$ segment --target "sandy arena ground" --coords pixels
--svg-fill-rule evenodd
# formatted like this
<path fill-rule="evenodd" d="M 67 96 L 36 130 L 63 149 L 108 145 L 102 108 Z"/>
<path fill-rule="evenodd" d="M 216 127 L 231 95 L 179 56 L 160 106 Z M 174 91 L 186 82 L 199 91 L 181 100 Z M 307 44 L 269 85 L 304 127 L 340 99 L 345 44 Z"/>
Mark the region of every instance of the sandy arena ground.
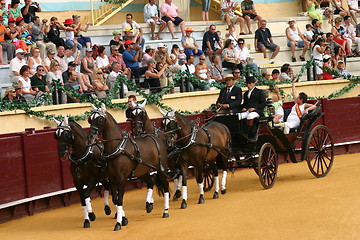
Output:
<path fill-rule="evenodd" d="M 197 188 L 193 179 L 189 181 L 189 190 L 188 209 L 179 209 L 180 202 L 171 202 L 170 218 L 162 219 L 163 200 L 156 196 L 154 211 L 148 215 L 145 211 L 145 189 L 131 191 L 125 194 L 125 211 L 130 223 L 117 232 L 112 231 L 116 221 L 103 213 L 103 200 L 99 199 L 93 201 L 93 208 L 97 216 L 96 221 L 91 223 L 91 229 L 82 229 L 82 212 L 79 205 L 54 210 L 2 224 L 0 226 L 0 240 L 40 240 L 115 239 L 165 239 L 180 240 L 201 239 L 274 239 L 278 240 L 287 239 L 291 240 L 300 239 L 330 239 L 343 240 L 347 239 L 356 240 L 360 239 L 360 154 L 335 156 L 335 162 L 331 171 L 327 177 L 320 179 L 313 177 L 307 167 L 306 162 L 295 164 L 283 164 L 279 166 L 278 179 L 273 189 L 263 190 L 253 170 L 237 171 L 234 176 L 228 173 L 228 193 L 215 200 L 211 199 L 212 193 L 205 193 L 205 204 L 197 205 Z"/>

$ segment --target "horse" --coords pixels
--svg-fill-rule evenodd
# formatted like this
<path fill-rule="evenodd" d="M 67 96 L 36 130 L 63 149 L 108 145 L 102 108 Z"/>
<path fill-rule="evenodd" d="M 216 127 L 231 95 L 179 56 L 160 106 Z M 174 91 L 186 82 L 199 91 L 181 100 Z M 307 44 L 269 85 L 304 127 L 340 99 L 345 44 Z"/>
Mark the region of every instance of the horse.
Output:
<path fill-rule="evenodd" d="M 109 185 L 107 181 L 103 180 L 102 169 L 103 164 L 101 156 L 101 148 L 97 145 L 87 146 L 87 135 L 81 126 L 75 122 L 70 120 L 66 116 L 62 122 L 55 120 L 57 124 L 57 128 L 55 132 L 55 136 L 58 141 L 58 155 L 63 158 L 67 155 L 69 147 L 72 146 L 72 151 L 69 157 L 71 163 L 70 167 L 70 171 L 72 175 L 74 184 L 80 196 L 81 203 L 84 216 L 84 221 L 83 228 L 90 228 L 90 224 L 89 220 L 93 221 L 97 218 L 92 209 L 90 195 L 91 192 L 100 179 L 105 189 L 104 194 L 104 210 L 106 215 L 111 215 L 111 210 L 108 204 L 109 192 Z"/>
<path fill-rule="evenodd" d="M 203 196 L 204 192 L 203 186 L 204 170 L 205 166 L 209 164 L 210 168 L 214 170 L 214 189 L 215 191 L 213 197 L 215 199 L 219 198 L 219 190 L 218 165 L 223 168 L 223 172 L 221 186 L 221 193 L 225 195 L 226 191 L 227 161 L 230 155 L 231 137 L 229 129 L 223 124 L 216 122 L 210 122 L 200 128 L 193 122 L 184 116 L 174 111 L 171 111 L 166 113 L 160 110 L 161 114 L 164 116 L 163 123 L 165 130 L 165 135 L 168 147 L 175 147 L 175 151 L 180 153 L 178 160 L 182 177 L 182 202 L 180 208 L 185 209 L 187 206 L 187 182 L 186 184 L 188 166 L 191 165 L 195 167 L 195 176 L 198 184 L 200 196 L 199 197 L 198 204 L 203 204 L 205 201 Z"/>
<path fill-rule="evenodd" d="M 156 183 L 158 190 L 160 196 L 164 196 L 164 207 L 163 218 L 169 217 L 169 196 L 170 198 L 168 178 L 165 172 L 167 165 L 167 152 L 165 144 L 154 135 L 144 135 L 134 139 L 129 137 L 127 133 L 120 129 L 119 125 L 110 113 L 108 113 L 104 104 L 99 109 L 93 106 L 93 113 L 89 116 L 89 121 L 91 125 L 88 135 L 88 143 L 93 144 L 101 131 L 104 143 L 104 151 L 103 156 L 107 161 L 106 173 L 110 181 L 110 188 L 113 202 L 117 207 L 117 221 L 114 228 L 114 232 L 120 230 L 122 225 L 127 225 L 128 221 L 123 210 L 123 199 L 125 184 L 129 177 L 137 177 L 150 185 L 152 181 L 149 172 L 151 170 L 156 170 Z M 147 195 L 147 202 L 153 193 Z"/>

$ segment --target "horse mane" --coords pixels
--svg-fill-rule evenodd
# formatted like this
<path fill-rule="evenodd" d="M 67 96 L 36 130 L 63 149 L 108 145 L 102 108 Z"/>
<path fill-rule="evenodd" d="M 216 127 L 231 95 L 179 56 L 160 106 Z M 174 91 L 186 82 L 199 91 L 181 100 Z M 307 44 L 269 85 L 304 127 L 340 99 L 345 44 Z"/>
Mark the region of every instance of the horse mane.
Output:
<path fill-rule="evenodd" d="M 112 121 L 114 124 L 115 122 L 115 124 L 121 133 L 123 133 L 123 131 L 118 124 L 114 117 L 108 112 L 106 112 L 106 114 L 108 118 L 108 120 Z"/>
<path fill-rule="evenodd" d="M 76 122 L 72 120 L 69 120 L 69 124 L 72 128 L 74 126 L 76 128 L 80 131 L 83 136 L 86 136 L 87 135 L 84 129 Z"/>
<path fill-rule="evenodd" d="M 183 115 L 177 112 L 175 112 L 175 117 L 181 120 L 187 124 L 190 124 L 191 122 L 192 121 Z"/>

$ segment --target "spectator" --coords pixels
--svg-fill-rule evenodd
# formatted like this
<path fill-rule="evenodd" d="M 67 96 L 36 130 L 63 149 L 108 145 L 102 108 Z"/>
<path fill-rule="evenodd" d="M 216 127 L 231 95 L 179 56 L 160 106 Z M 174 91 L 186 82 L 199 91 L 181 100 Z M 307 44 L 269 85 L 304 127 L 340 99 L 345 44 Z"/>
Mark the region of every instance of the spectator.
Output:
<path fill-rule="evenodd" d="M 330 72 L 327 71 L 329 70 L 325 68 L 330 68 L 328 69 L 333 70 L 332 66 L 331 65 L 331 56 L 326 54 L 326 55 L 323 56 L 323 80 L 328 80 L 333 79 L 333 78 Z"/>
<path fill-rule="evenodd" d="M 232 69 L 232 70 L 236 68 L 240 70 L 243 68 L 242 64 L 240 63 L 240 59 L 236 56 L 236 52 L 234 50 L 234 44 L 232 40 L 230 39 L 229 39 L 225 41 L 224 50 L 223 48 L 222 55 L 223 59 L 222 66 L 228 68 Z"/>
<path fill-rule="evenodd" d="M 291 68 L 290 64 L 286 63 L 281 67 L 280 72 L 281 72 L 279 76 L 279 80 L 284 80 L 293 79 L 294 77 L 293 69 Z"/>
<path fill-rule="evenodd" d="M 154 59 L 156 50 L 155 49 L 155 48 L 150 45 L 147 45 L 145 48 L 145 52 L 142 59 L 142 67 L 146 67 L 147 65 L 147 61 L 151 59 Z"/>
<path fill-rule="evenodd" d="M 34 91 L 42 93 L 49 93 L 50 91 L 47 85 L 46 79 L 46 75 L 44 66 L 40 65 L 38 65 L 36 69 L 36 74 L 35 74 L 30 78 L 31 82 L 31 85 L 34 90 Z"/>
<path fill-rule="evenodd" d="M 243 80 L 241 75 L 241 71 L 239 69 L 235 69 L 232 71 L 232 75 L 235 79 L 235 80 L 239 82 Z"/>
<path fill-rule="evenodd" d="M 358 3 L 358 0 L 348 0 L 347 3 L 348 1 L 348 6 L 350 14 L 352 18 L 355 23 L 355 25 L 359 24 L 357 22 L 357 13 L 359 13 L 360 11 Z"/>
<path fill-rule="evenodd" d="M 92 55 L 93 53 L 93 52 L 92 48 L 87 48 L 86 51 L 86 56 L 81 59 L 81 63 L 80 72 L 87 75 L 91 79 L 92 76 L 96 75 L 95 73 L 96 65 L 95 61 Z M 102 75 L 102 72 L 101 73 Z"/>
<path fill-rule="evenodd" d="M 239 5 L 232 0 L 222 0 L 221 3 L 220 8 L 221 6 L 221 16 L 223 21 L 225 21 L 229 29 L 230 25 L 230 24 L 234 24 L 239 23 L 240 27 L 240 35 L 246 35 L 244 31 L 243 32 L 245 22 L 244 18 L 241 17 L 235 14 L 234 12 L 238 6 Z"/>
<path fill-rule="evenodd" d="M 185 50 L 185 54 L 188 55 L 194 55 L 199 56 L 203 55 L 203 53 L 200 49 L 199 51 L 198 43 L 197 45 L 195 38 L 192 36 L 190 35 L 195 31 L 191 28 L 189 27 L 185 29 L 185 36 L 182 37 L 181 42 L 182 46 Z"/>
<path fill-rule="evenodd" d="M 170 57 L 171 65 L 181 65 L 182 61 L 185 60 L 186 62 L 186 55 L 184 54 L 185 56 L 182 60 L 181 58 L 181 62 L 180 64 L 179 57 L 179 46 L 177 44 L 173 44 L 171 51 L 171 53 L 169 57 Z"/>
<path fill-rule="evenodd" d="M 25 6 L 21 8 L 21 13 L 24 19 L 25 23 L 29 23 L 34 21 L 34 18 L 36 14 L 36 12 L 41 12 L 41 8 L 38 2 L 33 2 L 30 0 L 24 0 Z"/>
<path fill-rule="evenodd" d="M 234 48 L 238 47 L 237 46 L 237 36 L 235 32 L 235 26 L 232 24 L 230 24 L 228 32 L 225 35 L 225 36 L 224 40 L 226 41 L 227 39 L 231 39 L 234 43 Z"/>
<path fill-rule="evenodd" d="M 346 63 L 346 55 L 344 50 L 340 47 L 335 47 L 334 50 L 334 62 L 335 62 L 334 66 L 337 66 L 338 61 L 340 60 L 344 62 L 345 65 Z"/>
<path fill-rule="evenodd" d="M 123 53 L 125 49 L 124 45 L 124 41 L 121 38 L 122 35 L 120 30 L 114 30 L 112 34 L 113 34 L 114 38 L 110 41 L 110 45 L 109 43 L 111 49 L 118 49 L 118 50 L 121 54 Z"/>
<path fill-rule="evenodd" d="M 65 27 L 61 25 L 56 17 L 52 17 L 50 20 L 50 26 L 47 32 L 46 31 L 47 36 L 51 42 L 55 44 L 57 47 L 61 46 L 65 47 L 65 42 L 60 36 L 60 30 L 64 30 L 65 28 Z"/>
<path fill-rule="evenodd" d="M 74 71 L 77 72 L 77 80 L 79 83 L 83 93 L 85 93 L 91 91 L 93 88 L 90 81 L 89 76 L 85 74 L 79 73 L 76 68 L 77 68 L 78 64 L 75 63 L 77 62 L 72 61 L 68 63 L 68 69 L 64 72 L 62 74 L 63 82 L 65 83 L 68 81 L 69 77 L 69 73 L 70 71 Z"/>
<path fill-rule="evenodd" d="M 326 17 L 328 18 L 328 22 L 330 26 L 331 25 L 333 24 L 334 11 L 331 9 L 330 8 L 330 4 L 331 0 L 321 0 L 319 1 L 320 5 L 320 8 L 317 10 L 321 13 Z"/>
<path fill-rule="evenodd" d="M 69 71 L 68 76 L 68 80 L 65 84 L 65 86 L 67 86 L 73 90 L 81 94 L 83 93 L 83 92 L 77 79 L 77 73 L 74 71 Z M 67 103 L 75 103 L 80 101 L 77 99 L 69 93 L 67 93 Z"/>
<path fill-rule="evenodd" d="M 143 37 L 143 31 L 141 27 L 137 22 L 133 20 L 133 15 L 129 13 L 127 14 L 126 15 L 126 22 L 125 20 L 122 24 L 122 30 L 125 32 L 126 29 L 130 28 L 135 32 L 134 36 L 135 36 L 134 42 L 135 42 L 139 44 L 143 47 L 144 47 L 145 41 Z M 124 40 L 126 40 L 125 38 Z"/>
<path fill-rule="evenodd" d="M 282 99 L 280 92 L 280 91 L 277 85 L 274 86 L 274 91 L 276 94 L 276 96 L 273 96 L 273 105 L 275 110 L 275 114 L 273 117 L 273 122 L 276 123 L 281 123 L 285 122 L 283 120 L 284 114 L 284 110 L 282 107 L 283 104 Z"/>
<path fill-rule="evenodd" d="M 300 59 L 301 61 L 305 61 L 305 57 L 306 51 L 307 51 L 309 46 L 309 42 L 305 39 L 299 28 L 295 26 L 295 21 L 292 17 L 288 22 L 289 26 L 285 31 L 287 38 L 288 41 L 287 46 L 291 48 L 292 60 L 292 62 L 296 62 L 295 51 L 295 47 L 303 48 L 302 54 L 300 55 Z"/>
<path fill-rule="evenodd" d="M 106 50 L 104 46 L 100 46 L 98 49 L 98 54 L 99 54 L 96 59 L 96 64 L 97 68 L 101 69 L 103 73 L 110 73 L 110 63 L 107 55 L 106 54 Z"/>
<path fill-rule="evenodd" d="M 269 61 L 270 64 L 273 64 L 275 58 L 279 52 L 280 51 L 280 47 L 278 45 L 274 44 L 270 30 L 265 27 L 267 23 L 265 19 L 261 20 L 261 24 L 260 28 L 257 29 L 255 33 L 255 47 L 256 51 L 260 51 L 264 54 L 264 58 L 267 58 L 266 48 L 271 49 L 269 50 L 273 51 L 272 55 Z"/>
<path fill-rule="evenodd" d="M 351 75 L 345 68 L 344 61 L 340 60 L 339 59 L 337 67 L 337 71 L 341 77 L 346 78 L 349 76 L 351 76 Z"/>
<path fill-rule="evenodd" d="M 214 25 L 210 25 L 209 29 L 204 35 L 202 43 L 202 50 L 205 54 L 209 56 L 210 60 L 211 59 L 213 54 L 220 54 L 222 53 L 222 49 L 223 47 L 219 37 L 218 38 L 218 34 L 216 32 L 216 26 Z M 219 44 L 220 48 L 216 48 L 215 46 L 215 42 L 216 42 Z"/>
<path fill-rule="evenodd" d="M 20 76 L 18 79 L 18 84 L 22 87 L 21 89 L 21 93 L 22 95 L 25 99 L 27 103 L 28 103 L 35 99 L 37 92 L 32 89 L 31 85 L 31 81 L 29 77 L 30 75 L 30 67 L 27 65 L 23 65 L 20 70 Z"/>
<path fill-rule="evenodd" d="M 148 69 L 145 73 L 145 77 L 144 82 L 146 87 L 150 89 L 151 93 L 156 93 L 161 91 L 160 78 L 164 73 L 166 69 L 168 66 L 166 63 L 161 65 L 163 66 L 161 68 L 159 71 L 156 69 L 156 61 L 152 59 L 151 59 L 147 61 Z"/>
<path fill-rule="evenodd" d="M 128 68 L 127 68 L 125 63 L 122 57 L 119 53 L 119 51 L 117 47 L 113 47 L 115 48 L 112 48 L 112 53 L 109 57 L 109 62 L 111 65 L 115 62 L 119 63 L 120 65 L 120 71 L 124 72 L 130 76 L 131 74 L 131 70 Z"/>
<path fill-rule="evenodd" d="M 92 74 L 92 84 L 94 89 L 97 96 L 97 97 L 102 99 L 106 98 L 106 91 L 110 90 L 109 89 L 109 87 L 107 86 L 101 69 L 97 69 L 94 72 L 93 76 Z"/>
<path fill-rule="evenodd" d="M 16 26 L 17 30 L 19 33 L 18 38 L 20 38 L 20 40 L 24 42 L 23 46 L 20 45 L 21 49 L 22 48 L 29 53 L 32 46 L 35 45 L 35 41 L 30 34 L 31 33 L 29 24 L 25 24 L 25 23 L 22 17 L 18 17 L 16 20 Z"/>
<path fill-rule="evenodd" d="M 273 69 L 272 72 L 271 77 L 272 75 L 272 80 L 276 82 L 279 82 L 279 78 L 280 72 L 278 69 Z"/>
<path fill-rule="evenodd" d="M 306 4 L 308 15 L 313 19 L 317 19 L 319 21 L 320 25 L 321 26 L 323 22 L 322 15 L 319 11 L 316 10 L 316 7 L 319 7 L 319 3 L 315 0 L 306 0 L 305 4 Z"/>
<path fill-rule="evenodd" d="M 90 46 L 91 48 L 91 39 L 90 37 L 86 37 L 81 34 L 81 32 L 87 32 L 90 25 L 90 20 L 88 20 L 84 27 L 81 24 L 81 17 L 78 15 L 73 15 L 72 18 L 74 22 L 75 36 L 73 37 L 77 38 L 77 42 L 83 47 L 89 48 Z"/>
<path fill-rule="evenodd" d="M 0 3 L 0 16 L 4 19 L 3 22 L 4 20 L 3 24 L 7 25 L 8 21 L 8 20 L 10 17 L 10 13 L 8 9 L 7 8 L 5 0 L 1 0 Z"/>
<path fill-rule="evenodd" d="M 297 81 L 296 77 L 293 81 L 292 86 L 292 94 L 295 104 L 292 108 L 290 113 L 285 124 L 284 134 L 288 134 L 292 128 L 298 128 L 300 125 L 301 119 L 304 114 L 308 114 L 308 112 L 316 108 L 316 106 L 312 104 L 308 104 L 307 101 L 308 97 L 307 96 L 304 92 L 297 94 L 295 87 L 295 83 Z"/>
<path fill-rule="evenodd" d="M 341 47 L 338 43 L 333 40 L 334 39 L 334 35 L 331 33 L 327 33 L 326 35 L 326 39 L 327 45 L 330 49 L 330 53 L 333 54 L 334 54 L 334 50 L 336 46 Z"/>
<path fill-rule="evenodd" d="M 44 62 L 44 65 L 47 71 L 47 73 L 50 69 L 50 64 L 53 59 L 54 59 L 55 55 L 55 51 L 49 50 L 47 53 L 47 57 L 45 58 L 43 62 Z"/>
<path fill-rule="evenodd" d="M 182 36 L 185 36 L 185 21 L 179 17 L 179 9 L 173 2 L 172 4 L 172 0 L 165 0 L 165 2 L 161 5 L 160 10 L 162 16 L 162 20 L 166 22 L 170 33 L 171 33 L 173 39 L 178 39 L 174 32 L 174 25 L 176 26 L 180 26 L 181 32 L 182 32 Z"/>
<path fill-rule="evenodd" d="M 148 2 L 144 7 L 144 19 L 146 23 L 150 24 L 151 30 L 151 36 L 152 40 L 162 40 L 161 35 L 162 31 L 164 30 L 166 26 L 166 22 L 162 21 L 159 16 L 158 12 L 158 8 L 156 4 L 156 1 L 158 0 L 149 0 L 149 4 Z M 160 28 L 157 35 L 155 37 L 155 27 L 156 25 L 160 25 Z"/>
<path fill-rule="evenodd" d="M 4 102 L 5 101 L 9 101 L 15 103 L 26 103 L 26 102 L 25 98 L 21 95 L 21 91 L 22 87 L 17 83 L 14 83 L 13 85 L 7 88 L 5 93 L 3 97 Z"/>
<path fill-rule="evenodd" d="M 202 82 L 211 83 L 216 81 L 210 78 L 209 69 L 208 65 L 205 63 L 206 57 L 204 56 L 200 56 L 199 58 L 200 62 L 195 66 L 195 76 L 196 76 L 201 79 L 199 80 Z M 211 87 L 207 85 L 204 85 L 200 84 L 199 86 L 200 90 L 204 91 L 209 90 L 213 90 L 217 89 L 215 87 Z"/>
<path fill-rule="evenodd" d="M 261 76 L 269 82 L 271 81 L 270 76 L 271 76 L 268 72 L 267 70 L 262 70 L 261 72 Z"/>
<path fill-rule="evenodd" d="M 110 89 L 113 88 L 116 82 L 119 75 L 121 75 L 126 76 L 129 81 L 131 76 L 130 72 L 126 71 L 121 71 L 121 65 L 117 62 L 113 62 L 111 66 L 112 71 L 110 73 L 108 76 L 108 80 L 110 87 Z M 123 84 L 123 89 L 124 95 L 127 95 L 128 91 L 127 85 Z M 120 98 L 118 91 L 114 96 L 115 99 Z"/>
<path fill-rule="evenodd" d="M 334 14 L 337 15 L 339 15 L 343 17 L 348 16 L 351 14 L 346 10 L 345 9 L 342 5 L 342 0 L 332 0 L 332 9 L 334 10 Z"/>
<path fill-rule="evenodd" d="M 210 73 L 210 77 L 218 81 L 222 81 L 224 77 L 223 74 L 223 72 L 221 64 L 221 59 L 220 55 L 213 55 L 211 59 L 211 64 L 209 72 Z"/>
<path fill-rule="evenodd" d="M 51 49 L 54 53 L 56 50 L 56 45 L 53 43 L 48 40 L 50 39 L 45 39 L 45 35 L 44 34 L 49 31 L 49 25 L 45 24 L 47 23 L 47 19 L 43 19 L 41 22 L 39 16 L 35 16 L 33 19 L 33 23 L 30 24 L 31 33 L 34 38 L 36 42 L 36 46 L 40 49 L 40 57 L 44 59 L 46 55 L 46 51 Z"/>
<path fill-rule="evenodd" d="M 6 35 L 5 39 L 8 40 L 9 40 L 10 43 L 14 45 L 16 49 L 23 49 L 25 52 L 27 49 L 27 47 L 24 41 L 20 40 L 19 37 L 20 33 L 16 25 L 15 24 L 16 20 L 13 18 L 9 18 L 8 25 L 5 31 Z"/>
<path fill-rule="evenodd" d="M 179 62 L 178 61 L 179 65 L 180 65 L 184 64 L 186 62 L 186 58 L 185 49 L 182 47 L 179 48 L 179 52 L 178 56 Z"/>
<path fill-rule="evenodd" d="M 187 72 L 189 74 L 194 74 L 195 72 L 195 65 L 193 64 L 194 62 L 194 56 L 192 55 L 188 55 L 186 59 L 187 60 L 186 64 L 182 65 L 180 71 L 185 72 Z M 187 79 L 187 83 L 189 91 L 190 92 L 194 91 L 194 87 L 190 81 L 188 80 Z"/>
<path fill-rule="evenodd" d="M 349 46 L 349 44 L 346 40 L 345 36 L 343 35 L 347 32 L 346 31 L 342 25 L 342 23 L 343 19 L 341 17 L 337 17 L 335 20 L 335 23 L 333 27 L 332 28 L 331 32 L 334 36 L 334 41 L 338 43 L 346 52 L 346 53 L 349 57 L 351 54 L 351 46 Z"/>
<path fill-rule="evenodd" d="M 311 24 L 306 24 L 306 30 L 303 35 L 304 35 L 305 39 L 310 42 L 312 42 L 313 41 L 314 33 L 312 30 L 312 28 Z"/>
<path fill-rule="evenodd" d="M 59 63 L 55 58 L 53 61 L 52 59 L 50 66 L 50 70 L 47 74 L 46 77 L 46 81 L 49 88 L 52 92 L 53 105 L 54 104 L 60 104 L 65 103 L 65 101 L 64 94 L 59 90 L 54 87 L 52 87 L 53 83 L 54 79 L 55 80 L 59 81 L 62 85 L 64 84 L 62 76 L 62 72 L 61 72 Z"/>
<path fill-rule="evenodd" d="M 20 2 L 20 0 L 12 0 L 11 3 L 9 11 L 10 12 L 10 16 L 15 19 L 19 17 L 21 17 L 21 10 L 19 6 Z"/>
<path fill-rule="evenodd" d="M 125 42 L 125 46 L 126 50 L 124 52 L 122 56 L 127 68 L 131 68 L 131 77 L 136 79 L 135 80 L 136 83 L 139 87 L 140 81 L 140 75 L 144 74 L 147 69 L 146 67 L 139 67 L 139 62 L 140 62 L 142 58 L 141 47 L 137 46 L 135 51 L 135 43 L 129 40 L 126 41 Z"/>
<path fill-rule="evenodd" d="M 2 65 L 7 64 L 3 61 L 2 57 L 3 55 L 2 53 L 4 49 L 7 53 L 7 60 L 9 64 L 12 58 L 13 60 L 15 53 L 15 45 L 12 44 L 5 41 L 6 29 L 4 25 L 3 26 L 4 20 L 0 15 L 0 65 Z"/>
<path fill-rule="evenodd" d="M 22 49 L 17 49 L 15 58 L 13 58 L 10 62 L 10 67 L 9 67 L 12 73 L 12 76 L 16 78 L 14 78 L 13 77 L 12 82 L 17 82 L 18 80 L 18 78 L 16 77 L 20 76 L 20 70 L 23 65 L 26 65 L 26 61 L 24 57 L 25 51 Z"/>
<path fill-rule="evenodd" d="M 317 80 L 321 80 L 323 77 L 323 72 L 321 68 L 322 66 L 323 58 L 323 54 L 325 51 L 326 46 L 325 45 L 325 41 L 323 38 L 319 38 L 315 43 L 313 50 L 313 53 L 314 61 L 316 64 L 315 71 L 317 76 Z"/>
<path fill-rule="evenodd" d="M 158 49 L 155 54 L 155 60 L 158 64 L 159 63 L 171 65 L 172 63 L 168 53 L 167 47 L 168 46 L 162 43 L 159 43 L 158 45 Z"/>
<path fill-rule="evenodd" d="M 58 52 L 58 54 L 53 58 L 55 59 L 59 62 L 60 66 L 60 70 L 63 72 L 66 71 L 69 62 L 70 62 L 69 58 L 76 52 L 77 44 L 75 44 L 72 49 L 69 49 L 67 46 L 66 48 L 63 46 L 59 46 L 57 50 Z"/>
<path fill-rule="evenodd" d="M 37 47 L 35 47 L 31 49 L 31 57 L 28 58 L 28 65 L 30 68 L 30 72 L 31 76 L 35 74 L 36 72 L 37 66 L 41 65 L 42 66 L 45 68 L 43 61 L 40 56 L 40 49 Z"/>
<path fill-rule="evenodd" d="M 64 25 L 65 37 L 66 35 L 65 40 L 66 45 L 70 48 L 73 48 L 75 44 L 75 27 L 74 22 L 76 22 L 69 18 L 70 19 L 64 19 L 66 20 L 63 23 Z M 77 44 L 77 49 L 80 50 L 82 49 L 82 45 L 81 44 Z"/>
<path fill-rule="evenodd" d="M 360 22 L 358 25 L 357 23 L 356 30 L 356 36 L 359 37 L 360 37 Z"/>
<path fill-rule="evenodd" d="M 320 38 L 325 38 L 325 35 L 321 28 L 321 24 L 318 19 L 313 19 L 312 22 L 312 29 L 313 33 L 314 33 L 312 42 L 314 42 Z"/>
<path fill-rule="evenodd" d="M 258 65 L 250 60 L 252 59 L 248 49 L 245 45 L 245 41 L 243 38 L 239 38 L 238 41 L 238 45 L 235 49 L 236 56 L 240 61 L 240 62 L 244 68 L 247 65 L 252 68 L 255 73 L 258 73 Z"/>
<path fill-rule="evenodd" d="M 344 24 L 342 25 L 346 31 L 344 34 L 344 36 L 347 42 L 348 46 L 350 46 L 349 52 L 350 50 L 351 54 L 351 55 L 355 56 L 360 54 L 360 37 L 358 37 L 357 38 L 355 29 L 351 22 L 351 17 L 349 16 L 345 16 L 344 19 Z M 351 47 L 354 41 L 357 46 L 355 52 L 352 52 Z"/>
<path fill-rule="evenodd" d="M 202 0 L 202 20 L 205 21 L 209 21 L 209 12 L 211 0 Z"/>
<path fill-rule="evenodd" d="M 250 20 L 252 19 L 255 21 L 257 21 L 258 29 L 260 26 L 260 22 L 262 19 L 262 17 L 258 15 L 254 7 L 254 2 L 251 0 L 244 0 L 243 2 L 242 0 L 241 6 L 242 12 L 249 31 L 249 34 L 252 34 L 251 29 Z"/>
<path fill-rule="evenodd" d="M 124 29 L 123 28 L 124 35 L 123 40 L 125 41 L 130 40 L 135 43 L 136 43 L 136 40 L 138 35 L 134 34 L 134 30 L 132 28 L 128 27 Z M 136 33 L 139 34 L 139 32 Z"/>

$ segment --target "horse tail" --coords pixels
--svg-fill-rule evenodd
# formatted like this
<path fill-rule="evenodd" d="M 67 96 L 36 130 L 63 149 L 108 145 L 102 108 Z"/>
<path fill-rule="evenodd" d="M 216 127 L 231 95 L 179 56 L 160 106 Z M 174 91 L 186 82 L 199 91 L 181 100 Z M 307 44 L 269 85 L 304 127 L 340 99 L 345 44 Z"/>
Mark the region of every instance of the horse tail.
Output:
<path fill-rule="evenodd" d="M 160 165 L 156 175 L 155 181 L 158 191 L 159 196 L 164 196 L 164 193 L 169 191 L 169 186 L 168 177 L 164 171 L 160 169 L 161 167 Z"/>

